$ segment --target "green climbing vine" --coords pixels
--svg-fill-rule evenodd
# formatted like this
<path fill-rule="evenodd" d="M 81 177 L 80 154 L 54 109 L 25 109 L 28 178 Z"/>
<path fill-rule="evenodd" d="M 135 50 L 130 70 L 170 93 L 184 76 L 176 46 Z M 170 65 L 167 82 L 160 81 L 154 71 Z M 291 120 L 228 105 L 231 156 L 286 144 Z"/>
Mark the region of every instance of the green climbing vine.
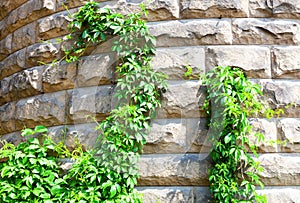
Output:
<path fill-rule="evenodd" d="M 264 140 L 264 136 L 260 133 L 252 133 L 248 118 L 264 115 L 268 117 L 282 114 L 282 109 L 278 110 L 274 110 L 267 108 L 260 99 L 262 95 L 261 87 L 257 84 L 250 82 L 240 68 L 232 67 L 221 67 L 219 66 L 210 71 L 203 80 L 203 84 L 207 86 L 207 97 L 203 106 L 210 118 L 211 140 L 213 144 L 210 154 L 212 159 L 212 166 L 209 173 L 210 190 L 213 196 L 214 202 L 230 203 L 239 202 L 267 202 L 266 197 L 257 193 L 256 186 L 264 187 L 263 183 L 259 180 L 259 174 L 263 169 L 257 160 L 257 146 L 250 142 L 249 135 L 254 134 L 259 140 Z"/>

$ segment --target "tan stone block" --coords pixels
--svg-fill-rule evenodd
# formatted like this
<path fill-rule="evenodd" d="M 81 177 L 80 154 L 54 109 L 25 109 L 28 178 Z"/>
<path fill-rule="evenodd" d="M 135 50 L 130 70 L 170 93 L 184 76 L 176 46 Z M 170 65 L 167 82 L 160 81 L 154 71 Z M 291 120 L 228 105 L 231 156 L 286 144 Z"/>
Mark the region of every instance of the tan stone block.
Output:
<path fill-rule="evenodd" d="M 168 75 L 168 79 L 172 80 L 176 80 L 185 79 L 184 75 L 187 70 L 187 66 L 191 67 L 195 76 L 199 76 L 199 74 L 205 72 L 205 53 L 204 48 L 200 47 L 175 47 L 171 48 L 158 48 L 156 54 L 152 61 L 152 65 L 156 71 L 164 73 Z"/>
<path fill-rule="evenodd" d="M 210 70 L 217 66 L 233 66 L 238 67 L 244 70 L 247 76 L 251 78 L 271 78 L 271 74 L 270 51 L 267 47 L 251 46 L 214 46 L 212 47 L 208 47 L 206 53 L 206 66 L 207 70 Z"/>
<path fill-rule="evenodd" d="M 273 2 L 272 0 L 273 6 L 273 15 L 277 16 L 275 17 L 286 18 L 292 18 L 299 19 L 300 15 L 300 8 L 299 1 L 297 0 L 274 0 Z"/>
<path fill-rule="evenodd" d="M 15 112 L 16 108 L 15 107 L 15 103 L 13 102 L 11 103 L 7 103 L 1 106 L 0 107 L 0 135 L 2 135 L 5 133 L 7 133 L 12 132 L 16 130 L 15 125 Z"/>
<path fill-rule="evenodd" d="M 76 77 L 77 67 L 78 63 L 76 62 L 74 63 L 62 63 L 51 66 L 51 65 L 46 67 L 42 75 L 42 81 L 43 91 L 46 92 L 53 92 L 68 89 L 72 89 L 75 87 L 76 83 Z"/>
<path fill-rule="evenodd" d="M 230 17 L 228 18 L 237 17 L 247 17 L 248 15 L 248 2 L 243 0 L 235 0 L 231 1 L 223 0 L 213 0 L 209 1 L 197 0 L 184 0 L 182 1 L 181 2 L 181 9 L 182 17 L 185 18 L 201 18 L 205 17 L 214 18 Z"/>
<path fill-rule="evenodd" d="M 15 51 L 30 45 L 34 44 L 36 41 L 36 22 L 34 22 L 20 28 L 13 33 L 12 51 Z"/>
<path fill-rule="evenodd" d="M 6 1 L 1 1 L 0 4 L 0 8 L 1 12 L 0 15 L 0 20 L 1 20 L 9 13 L 16 8 L 21 5 L 28 0 L 8 0 Z"/>
<path fill-rule="evenodd" d="M 6 103 L 7 102 L 11 101 L 11 97 L 9 93 L 10 93 L 9 90 L 10 85 L 11 81 L 11 78 L 13 77 L 9 77 L 2 79 L 0 82 L 0 105 L 2 105 Z"/>
<path fill-rule="evenodd" d="M 12 34 L 9 35 L 5 38 L 0 41 L 0 60 L 1 60 L 8 56 L 12 51 Z"/>
<path fill-rule="evenodd" d="M 16 120 L 16 128 L 19 130 L 25 126 L 31 128 L 35 127 L 37 125 L 52 126 L 57 125 L 61 125 L 65 123 L 66 111 L 65 112 L 66 98 L 66 93 L 67 92 L 63 91 L 58 92 L 40 95 L 33 97 L 23 99 L 18 101 L 16 105 L 16 112 L 15 116 Z"/>
<path fill-rule="evenodd" d="M 271 17 L 273 14 L 273 10 L 272 1 L 268 0 L 249 0 L 249 6 L 250 16 L 253 17 Z"/>
<path fill-rule="evenodd" d="M 237 19 L 233 20 L 232 26 L 233 36 L 233 44 L 269 44 L 292 45 L 296 45 L 300 44 L 300 26 L 299 21 L 291 20 L 285 20 L 277 19 L 273 20 L 265 19 L 256 19 L 250 18 L 252 19 Z"/>
<path fill-rule="evenodd" d="M 280 134 L 281 140 L 281 141 L 285 142 L 284 141 L 287 143 L 283 143 L 281 146 L 282 151 L 287 152 L 300 152 L 300 119 L 298 118 L 283 118 L 278 120 L 278 130 Z"/>
<path fill-rule="evenodd" d="M 232 44 L 232 39 L 231 24 L 229 20 L 223 19 L 209 19 L 211 20 L 203 19 L 198 19 L 194 20 L 168 21 L 162 22 L 148 23 L 150 33 L 157 38 L 157 47 L 183 46 L 196 45 L 219 44 Z"/>
<path fill-rule="evenodd" d="M 140 174 L 139 185 L 142 186 L 146 185 L 148 186 L 152 185 L 159 186 L 167 186 L 171 185 L 175 186 L 194 185 L 198 186 L 203 185 L 208 185 L 207 172 L 209 165 L 208 154 L 164 154 L 160 155 L 156 154 L 157 155 L 142 155 L 139 162 Z"/>
<path fill-rule="evenodd" d="M 22 50 L 16 52 L 12 54 L 0 62 L 0 79 L 2 79 L 24 69 L 25 67 L 25 59 L 26 49 L 22 49 Z"/>
<path fill-rule="evenodd" d="M 272 58 L 273 62 L 272 67 L 272 77 L 275 78 L 289 78 L 300 79 L 300 47 L 276 47 L 272 49 Z"/>
<path fill-rule="evenodd" d="M 169 81 L 168 85 L 168 89 L 166 93 L 163 93 L 162 106 L 157 112 L 157 117 L 160 118 L 197 118 L 204 114 L 200 112 L 201 102 L 199 98 L 200 84 L 202 83 L 199 81 Z"/>

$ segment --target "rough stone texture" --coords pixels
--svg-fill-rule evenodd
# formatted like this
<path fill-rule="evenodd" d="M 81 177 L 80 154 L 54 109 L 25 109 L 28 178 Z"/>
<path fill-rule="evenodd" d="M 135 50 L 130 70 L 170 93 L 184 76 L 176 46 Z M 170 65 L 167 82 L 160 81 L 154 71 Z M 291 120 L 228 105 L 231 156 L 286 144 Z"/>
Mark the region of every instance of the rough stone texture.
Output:
<path fill-rule="evenodd" d="M 207 172 L 209 165 L 209 159 L 207 154 L 166 154 L 160 155 L 142 155 L 139 162 L 140 172 L 139 186 L 148 185 L 162 186 L 173 185 L 183 186 L 186 185 L 208 185 Z"/>
<path fill-rule="evenodd" d="M 253 17 L 271 17 L 273 12 L 272 10 L 272 6 L 271 1 L 267 0 L 249 0 L 249 4 L 250 16 Z"/>
<path fill-rule="evenodd" d="M 1 1 L 0 4 L 0 9 L 1 11 L 0 16 L 0 20 L 1 20 L 10 12 L 16 8 L 21 5 L 25 2 L 29 0 L 9 0 L 7 1 Z"/>
<path fill-rule="evenodd" d="M 248 15 L 248 2 L 244 0 L 226 1 L 228 0 L 213 0 L 209 1 L 197 0 L 182 0 L 181 3 L 181 13 L 183 18 L 195 18 L 212 17 L 216 18 L 223 17 L 247 17 Z"/>
<path fill-rule="evenodd" d="M 9 34 L 8 36 L 0 41 L 0 60 L 1 60 L 6 57 L 11 53 L 12 49 L 12 34 Z"/>
<path fill-rule="evenodd" d="M 110 1 L 100 4 L 101 8 L 102 6 L 108 8 L 110 8 L 113 12 L 122 13 L 120 14 L 136 13 L 140 11 L 139 3 L 144 2 L 147 10 L 149 11 L 149 16 L 145 18 L 148 21 L 157 21 L 162 20 L 177 19 L 180 17 L 179 14 L 179 1 L 177 0 L 141 0 L 135 1 L 137 0 L 116 0 L 114 1 Z"/>
<path fill-rule="evenodd" d="M 7 103 L 1 106 L 0 107 L 0 135 L 2 135 L 2 134 L 15 131 L 15 103 Z"/>
<path fill-rule="evenodd" d="M 47 66 L 44 71 L 42 75 L 42 81 L 43 91 L 46 92 L 53 92 L 67 89 L 71 89 L 75 87 L 76 85 L 76 81 L 77 63 L 62 63 L 52 66 Z"/>
<path fill-rule="evenodd" d="M 35 43 L 36 39 L 36 23 L 34 22 L 20 28 L 13 33 L 12 50 L 13 52 L 20 49 L 32 44 Z"/>
<path fill-rule="evenodd" d="M 85 57 L 80 60 L 78 67 L 78 75 L 77 73 L 78 86 L 90 86 L 94 85 L 111 84 L 111 83 L 113 79 L 114 71 L 117 59 L 114 53 L 106 53 L 104 54 L 103 54 L 92 56 Z"/>
<path fill-rule="evenodd" d="M 7 77 L 9 78 L 4 78 L 4 79 L 0 81 L 0 105 L 2 105 L 6 103 L 7 102 L 11 101 L 11 97 L 9 93 L 9 89 L 10 85 L 11 77 Z"/>
<path fill-rule="evenodd" d="M 111 110 L 114 105 L 115 100 L 111 97 L 114 90 L 112 86 L 100 86 L 98 87 L 93 87 L 79 88 L 72 90 L 74 91 L 69 91 L 69 106 L 68 113 L 71 120 L 76 123 L 79 122 L 87 122 L 87 116 L 95 117 L 103 119 Z"/>
<path fill-rule="evenodd" d="M 299 21 L 287 20 L 281 20 L 275 19 L 277 20 L 261 19 L 247 19 L 241 18 L 243 19 L 237 19 L 233 20 L 232 26 L 233 36 L 233 44 L 264 44 L 295 45 L 300 45 L 300 26 Z"/>
<path fill-rule="evenodd" d="M 0 63 L 0 79 L 4 79 L 3 78 L 11 75 L 25 68 L 25 56 L 26 52 L 25 49 L 23 49 L 21 50 L 16 52 L 12 54 L 2 61 Z"/>
<path fill-rule="evenodd" d="M 153 153 L 157 154 L 170 153 L 181 153 L 192 152 L 196 153 L 209 151 L 203 146 L 205 139 L 208 139 L 207 136 L 206 119 L 183 119 L 155 119 L 151 124 L 151 128 L 144 150 L 145 153 Z"/>
<path fill-rule="evenodd" d="M 290 186 L 288 187 L 266 187 L 264 190 L 258 191 L 259 193 L 264 194 L 266 195 L 269 203 L 298 203 L 298 202 L 300 198 L 300 188 L 295 186 Z"/>
<path fill-rule="evenodd" d="M 283 118 L 278 121 L 278 130 L 280 134 L 280 140 L 285 141 L 287 142 L 279 146 L 281 146 L 282 151 L 289 152 L 300 152 L 300 119 L 292 118 Z"/>
<path fill-rule="evenodd" d="M 264 95 L 268 100 L 270 103 L 272 107 L 281 108 L 285 109 L 285 114 L 280 116 L 295 117 L 295 118 L 300 117 L 299 111 L 300 109 L 300 82 L 296 80 L 297 81 L 283 80 L 260 80 L 258 83 L 263 86 Z"/>
<path fill-rule="evenodd" d="M 27 49 L 26 58 L 26 66 L 29 67 L 37 66 L 45 63 L 49 63 L 53 61 L 53 59 L 58 59 L 61 53 L 60 51 L 60 44 L 58 44 L 54 41 L 50 41 L 46 43 L 38 43 L 28 47 Z"/>
<path fill-rule="evenodd" d="M 275 78 L 289 78 L 300 79 L 300 47 L 276 47 L 272 49 L 272 53 L 273 57 L 272 56 L 273 61 L 272 68 L 272 77 Z"/>
<path fill-rule="evenodd" d="M 222 19 L 212 19 L 208 20 L 200 19 L 192 20 L 169 21 L 161 22 L 149 23 L 149 30 L 151 34 L 157 37 L 157 47 L 182 46 L 196 45 L 219 44 L 232 44 L 232 37 L 230 21 Z"/>
<path fill-rule="evenodd" d="M 59 92 L 51 93 L 47 94 L 39 95 L 35 97 L 27 98 L 18 101 L 16 105 L 16 112 L 15 116 L 16 120 L 16 129 L 19 130 L 23 128 L 24 126 L 32 128 L 36 125 L 52 126 L 65 123 L 66 111 L 65 112 L 66 96 L 66 91 L 61 91 Z"/>
<path fill-rule="evenodd" d="M 159 48 L 156 53 L 156 56 L 152 59 L 152 64 L 156 71 L 162 72 L 168 75 L 168 79 L 172 80 L 176 80 L 185 79 L 184 75 L 187 70 L 187 66 L 191 67 L 194 75 L 199 75 L 201 73 L 205 72 L 205 53 L 204 48 L 200 47 L 176 47 L 172 48 Z"/>
<path fill-rule="evenodd" d="M 11 133 L 3 135 L 0 134 L 0 139 L 1 141 L 4 140 L 8 142 L 9 143 L 15 144 L 16 145 L 20 143 L 24 138 L 21 136 L 21 132 L 14 132 L 12 133 Z M 0 147 L 2 147 L 2 143 L 0 143 Z"/>
<path fill-rule="evenodd" d="M 158 109 L 157 117 L 160 118 L 197 118 L 201 116 L 200 108 L 201 104 L 199 98 L 199 92 L 201 81 L 169 81 L 168 88 L 167 92 L 163 94 L 162 108 Z"/>
<path fill-rule="evenodd" d="M 271 78 L 270 50 L 265 47 L 253 46 L 249 47 L 243 46 L 232 46 L 228 47 L 218 46 L 214 46 L 212 47 L 208 47 L 206 51 L 206 67 L 207 71 L 217 66 L 233 66 L 242 68 L 246 73 L 248 77 L 253 78 Z"/>

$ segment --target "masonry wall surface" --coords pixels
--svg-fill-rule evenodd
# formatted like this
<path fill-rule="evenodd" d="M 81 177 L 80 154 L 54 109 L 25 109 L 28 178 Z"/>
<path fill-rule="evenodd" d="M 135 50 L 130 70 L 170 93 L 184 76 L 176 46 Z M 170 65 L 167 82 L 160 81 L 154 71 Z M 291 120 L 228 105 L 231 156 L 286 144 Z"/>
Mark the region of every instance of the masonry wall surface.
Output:
<path fill-rule="evenodd" d="M 205 126 L 206 120 L 201 108 L 203 93 L 199 80 L 188 80 L 183 76 L 187 65 L 191 66 L 195 73 L 204 73 L 218 65 L 241 67 L 250 79 L 262 85 L 264 92 L 274 106 L 280 107 L 292 103 L 296 105 L 286 110 L 282 117 L 269 120 L 263 118 L 251 119 L 254 128 L 263 132 L 266 137 L 265 143 L 259 145 L 261 165 L 266 169 L 261 175 L 266 187 L 261 193 L 267 194 L 269 203 L 300 203 L 300 2 L 296 0 L 213 0 L 209 1 L 197 0 L 151 0 L 145 2 L 150 14 L 147 19 L 150 31 L 157 39 L 157 54 L 153 60 L 154 68 L 169 75 L 169 89 L 163 96 L 163 107 L 157 111 L 157 118 L 153 120 L 150 135 L 140 162 L 141 177 L 137 188 L 145 194 L 145 203 L 211 202 L 208 190 L 207 170 L 210 164 L 207 153 L 210 146 L 206 141 L 208 130 Z M 84 2 L 80 0 L 5 0 L 0 3 L 0 133 L 2 138 L 17 143 L 20 138 L 20 131 L 24 126 L 47 125 L 54 139 L 62 139 L 62 132 L 66 132 L 66 143 L 71 146 L 75 136 L 88 146 L 92 146 L 97 135 L 94 130 L 95 124 L 86 118 L 87 114 L 95 117 L 99 120 L 104 119 L 114 105 L 113 88 L 111 82 L 114 78 L 115 55 L 108 50 L 111 41 L 99 46 L 89 54 L 76 63 L 53 66 L 46 65 L 54 59 L 62 56 L 62 48 L 70 44 L 59 44 L 56 38 L 61 38 L 67 34 L 68 12 L 75 13 Z M 103 6 L 124 14 L 139 11 L 138 4 L 143 0 L 126 0 L 98 1 Z M 275 140 L 283 140 L 286 144 L 270 144 Z M 70 11 L 65 11 L 65 4 Z"/>

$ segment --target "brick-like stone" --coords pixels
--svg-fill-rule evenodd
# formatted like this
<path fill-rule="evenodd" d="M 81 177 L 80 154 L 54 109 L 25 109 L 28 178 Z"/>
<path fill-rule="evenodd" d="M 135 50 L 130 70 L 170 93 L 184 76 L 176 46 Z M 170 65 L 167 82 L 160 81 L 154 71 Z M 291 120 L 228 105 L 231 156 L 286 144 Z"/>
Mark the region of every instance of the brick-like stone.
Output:
<path fill-rule="evenodd" d="M 18 101 L 16 105 L 16 112 L 15 116 L 16 120 L 16 128 L 19 130 L 25 126 L 31 128 L 37 125 L 43 125 L 48 126 L 61 125 L 65 123 L 66 111 L 65 112 L 66 98 L 66 93 L 67 92 L 63 91 L 58 92 L 40 95 L 33 97 L 23 99 Z"/>
<path fill-rule="evenodd" d="M 276 0 L 272 1 L 272 7 L 273 15 L 277 17 L 284 18 L 292 18 L 299 19 L 300 15 L 300 8 L 299 1 L 295 0 Z"/>
<path fill-rule="evenodd" d="M 272 49 L 272 58 L 273 62 L 272 67 L 272 77 L 275 78 L 289 78 L 300 79 L 300 47 L 276 47 Z"/>
<path fill-rule="evenodd" d="M 233 66 L 242 68 L 246 73 L 248 77 L 253 78 L 271 78 L 271 74 L 270 51 L 268 48 L 264 47 L 253 46 L 249 47 L 241 46 L 225 46 L 227 47 L 219 46 L 215 46 L 211 47 L 208 47 L 206 53 L 206 69 L 209 70 L 217 66 Z"/>
<path fill-rule="evenodd" d="M 278 121 L 278 130 L 280 134 L 280 140 L 284 142 L 280 145 L 282 149 L 282 151 L 287 152 L 300 152 L 300 119 L 292 118 L 283 118 Z"/>
<path fill-rule="evenodd" d="M 22 50 L 16 52 L 10 55 L 2 61 L 0 63 L 0 79 L 2 79 L 24 69 L 25 67 L 25 61 L 26 49 L 22 49 Z"/>
<path fill-rule="evenodd" d="M 79 88 L 72 90 L 74 91 L 69 91 L 69 107 L 68 112 L 70 119 L 74 122 L 87 122 L 87 116 L 96 117 L 102 119 L 111 111 L 115 100 L 112 96 L 114 89 L 112 86 L 101 86 L 97 87 L 93 86 L 94 87 Z"/>
<path fill-rule="evenodd" d="M 68 89 L 73 89 L 76 85 L 76 78 L 77 64 L 79 63 L 75 62 L 77 63 L 62 63 L 56 64 L 52 66 L 51 65 L 46 67 L 42 75 L 42 84 L 43 88 L 42 88 L 44 92 L 53 92 Z"/>
<path fill-rule="evenodd" d="M 12 51 L 15 51 L 30 45 L 35 43 L 36 41 L 36 22 L 34 22 L 20 28 L 13 33 Z"/>
<path fill-rule="evenodd" d="M 144 2 L 145 6 L 149 13 L 149 16 L 144 18 L 148 21 L 155 21 L 164 20 L 175 19 L 179 19 L 179 4 L 178 0 L 149 0 L 151 1 L 143 0 L 138 0 L 140 1 L 132 0 L 118 0 L 116 1 L 110 1 L 103 3 L 100 4 L 101 7 L 109 8 L 114 12 L 123 14 L 136 13 L 141 11 L 141 9 L 139 5 L 140 3 Z"/>
<path fill-rule="evenodd" d="M 194 76 L 199 76 L 199 74 L 205 72 L 205 53 L 204 48 L 198 47 L 176 47 L 172 48 L 158 48 L 156 54 L 152 61 L 152 64 L 155 70 L 164 73 L 168 75 L 168 79 L 175 80 L 185 79 L 184 75 L 187 70 L 187 66 L 190 66 L 192 68 Z"/>
<path fill-rule="evenodd" d="M 157 154 L 168 153 L 183 153 L 192 152 L 196 153 L 203 152 L 209 152 L 204 146 L 204 142 L 207 137 L 206 119 L 156 119 L 151 122 L 151 127 L 150 132 L 148 136 L 146 145 L 144 147 L 144 153 L 153 153 Z"/>
<path fill-rule="evenodd" d="M 0 8 L 1 12 L 0 15 L 0 20 L 1 20 L 9 13 L 16 8 L 21 5 L 25 2 L 29 0 L 9 0 L 7 1 L 1 1 L 0 4 Z"/>
<path fill-rule="evenodd" d="M 209 160 L 207 154 L 165 154 L 161 155 L 142 155 L 139 162 L 140 172 L 140 176 L 139 185 L 151 185 L 160 186 L 175 185 L 179 186 L 190 185 L 195 185 L 199 186 L 208 184 L 207 173 L 209 166 Z"/>
<path fill-rule="evenodd" d="M 269 44 L 292 45 L 300 45 L 300 26 L 299 21 L 293 20 L 283 20 L 277 19 L 273 20 L 265 19 L 241 18 L 243 19 L 237 19 L 233 20 L 232 30 L 233 32 L 233 44 Z"/>
<path fill-rule="evenodd" d="M 200 19 L 190 20 L 170 21 L 149 23 L 149 30 L 151 34 L 157 37 L 157 47 L 183 46 L 196 45 L 219 44 L 232 44 L 232 39 L 231 24 L 229 20 L 223 19 L 212 19 L 208 20 Z"/>
<path fill-rule="evenodd" d="M 20 132 L 15 132 L 2 135 L 0 135 L 0 140 L 5 140 L 6 142 L 11 143 L 15 145 L 17 145 L 25 138 L 21 136 L 21 132 L 19 131 Z M 0 146 L 2 149 L 2 144 L 3 144 L 1 141 Z"/>
<path fill-rule="evenodd" d="M 0 135 L 6 133 L 12 132 L 16 130 L 15 125 L 15 112 L 16 108 L 15 107 L 15 103 L 7 103 L 1 106 L 0 107 Z"/>
<path fill-rule="evenodd" d="M 200 86 L 201 82 L 199 81 L 169 81 L 168 88 L 167 92 L 163 94 L 162 107 L 159 109 L 157 114 L 158 118 L 197 118 L 201 116 L 200 108 L 201 104 L 199 97 Z"/>
<path fill-rule="evenodd" d="M 284 186 L 280 187 L 266 187 L 262 190 L 258 190 L 259 194 L 265 194 L 269 203 L 296 203 L 299 201 L 300 197 L 300 187 L 298 186 Z"/>
<path fill-rule="evenodd" d="M 12 51 L 12 34 L 9 34 L 8 36 L 0 41 L 0 60 L 1 60 L 9 55 Z"/>
<path fill-rule="evenodd" d="M 111 84 L 111 83 L 113 79 L 114 72 L 117 59 L 115 54 L 111 53 L 105 53 L 107 54 L 102 54 L 93 56 L 89 56 L 82 58 L 81 59 L 78 66 L 78 72 L 77 76 L 78 86 L 90 86 L 94 85 Z"/>
<path fill-rule="evenodd" d="M 249 0 L 249 4 L 250 16 L 253 17 L 271 17 L 273 13 L 271 1 L 267 0 Z"/>
<path fill-rule="evenodd" d="M 226 0 L 213 0 L 209 1 L 197 0 L 184 0 L 182 1 L 181 2 L 181 13 L 183 18 L 201 18 L 206 17 L 210 18 L 229 17 L 247 17 L 248 15 L 248 2 L 243 0 L 228 1 Z"/>
<path fill-rule="evenodd" d="M 60 46 L 61 45 L 54 41 L 50 41 L 46 43 L 38 43 L 28 47 L 27 49 L 26 58 L 26 66 L 29 67 L 38 66 L 44 63 L 49 63 L 53 61 L 55 59 L 59 58 L 61 54 Z"/>
<path fill-rule="evenodd" d="M 2 79 L 0 82 L 0 105 L 2 105 L 6 103 L 7 102 L 11 101 L 10 90 L 9 90 L 11 82 L 11 78 L 13 77 L 9 77 Z"/>

